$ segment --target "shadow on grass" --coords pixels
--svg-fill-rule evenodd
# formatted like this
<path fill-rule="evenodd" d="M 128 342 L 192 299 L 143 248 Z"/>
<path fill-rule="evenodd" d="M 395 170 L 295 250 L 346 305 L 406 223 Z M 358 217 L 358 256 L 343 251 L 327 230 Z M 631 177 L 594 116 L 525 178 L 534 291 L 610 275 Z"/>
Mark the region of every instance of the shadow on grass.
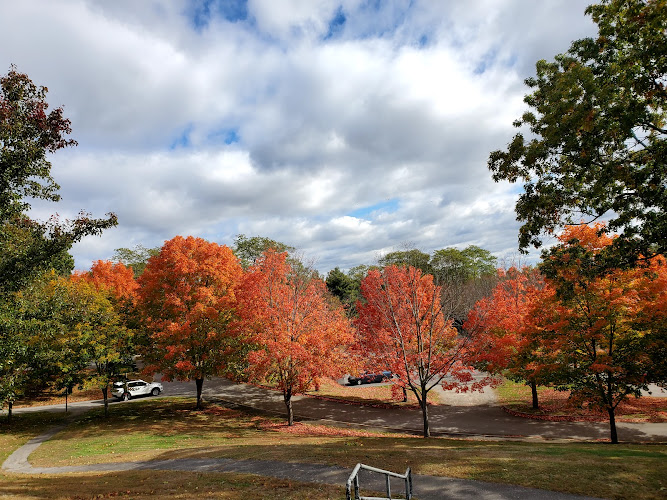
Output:
<path fill-rule="evenodd" d="M 306 498 L 315 500 L 344 499 L 344 488 L 333 486 L 309 484 L 250 475 L 227 473 L 205 473 L 170 471 L 166 472 L 152 471 L 129 471 L 123 472 L 84 474 L 61 476 L 46 476 L 0 475 L 0 497 L 5 498 L 57 499 L 66 498 L 103 498 L 126 497 L 137 499 L 196 499 L 200 498 L 249 499 L 281 499 Z"/>
<path fill-rule="evenodd" d="M 115 406 L 106 420 L 99 411 L 91 411 L 34 453 L 43 466 L 56 457 L 80 456 L 93 462 L 126 461 L 141 459 L 159 460 L 221 458 L 335 465 L 350 469 L 359 462 L 399 472 L 410 466 L 415 473 L 473 479 L 613 498 L 632 490 L 634 498 L 659 498 L 667 476 L 667 448 L 663 445 L 621 445 L 568 443 L 560 444 L 478 441 L 400 437 L 325 435 L 293 435 L 289 429 L 276 423 L 283 421 L 209 404 L 202 412 L 192 411 L 192 399 L 162 399 Z M 142 459 L 137 450 L 147 454 Z"/>

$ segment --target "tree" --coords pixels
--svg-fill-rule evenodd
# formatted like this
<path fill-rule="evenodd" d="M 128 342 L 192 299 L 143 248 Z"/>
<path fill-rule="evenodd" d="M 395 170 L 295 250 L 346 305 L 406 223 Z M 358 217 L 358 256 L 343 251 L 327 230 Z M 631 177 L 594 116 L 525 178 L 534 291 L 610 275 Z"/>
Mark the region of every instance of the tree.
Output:
<path fill-rule="evenodd" d="M 550 291 L 545 288 L 544 280 L 537 269 L 525 267 L 520 270 L 513 267 L 506 271 L 498 270 L 499 280 L 491 295 L 479 300 L 469 314 L 463 329 L 470 332 L 477 331 L 484 332 L 480 337 L 482 344 L 477 346 L 476 364 L 482 369 L 490 373 L 506 375 L 510 379 L 524 382 L 531 387 L 533 409 L 539 408 L 537 384 L 544 380 L 541 376 L 540 361 L 544 359 L 544 354 L 531 335 L 536 328 L 530 319 L 535 319 L 534 303 Z"/>
<path fill-rule="evenodd" d="M 378 263 L 382 267 L 393 266 L 411 266 L 420 269 L 423 274 L 432 274 L 432 269 L 430 263 L 431 256 L 417 249 L 406 249 L 408 250 L 403 250 L 391 252 L 379 259 Z"/>
<path fill-rule="evenodd" d="M 462 250 L 451 247 L 436 250 L 430 260 L 430 266 L 439 283 L 445 283 L 464 282 L 490 275 L 496 275 L 496 265 L 497 259 L 489 251 L 474 245 L 470 245 Z"/>
<path fill-rule="evenodd" d="M 496 271 L 496 259 L 489 251 L 473 245 L 471 245 L 462 250 L 450 247 L 434 251 L 430 263 L 436 284 L 440 285 L 442 294 L 441 301 L 446 316 L 454 321 L 454 325 L 461 330 L 469 312 L 474 306 L 476 302 L 490 294 L 498 279 Z"/>
<path fill-rule="evenodd" d="M 344 273 L 337 267 L 327 273 L 326 282 L 327 290 L 342 303 L 349 318 L 353 313 L 353 307 L 357 299 L 357 290 L 354 282 L 352 278 Z"/>
<path fill-rule="evenodd" d="M 69 119 L 64 118 L 62 108 L 56 108 L 47 114 L 46 88 L 36 86 L 27 75 L 20 73 L 12 66 L 7 75 L 0 77 L 0 366 L 3 403 L 23 394 L 30 383 L 28 379 L 42 367 L 40 356 L 43 352 L 36 345 L 27 343 L 32 338 L 23 327 L 31 327 L 22 323 L 23 312 L 18 309 L 16 293 L 27 288 L 46 271 L 55 269 L 62 274 L 69 274 L 74 263 L 68 252 L 72 245 L 87 235 L 98 234 L 117 223 L 114 214 L 107 214 L 107 219 L 93 219 L 83 211 L 75 220 L 61 223 L 56 216 L 45 222 L 34 221 L 23 213 L 29 208 L 28 198 L 58 201 L 58 187 L 51 175 L 48 156 L 65 147 L 74 146 L 76 142 L 66 137 L 71 131 Z"/>
<path fill-rule="evenodd" d="M 48 89 L 44 87 L 38 87 L 24 74 L 18 73 L 12 65 L 7 75 L 0 78 L 0 215 L 2 220 L 21 213 L 30 207 L 25 198 L 44 199 L 54 201 L 60 200 L 57 192 L 59 188 L 50 174 L 51 163 L 47 160 L 47 155 L 63 148 L 76 145 L 76 141 L 65 138 L 71 131 L 70 120 L 63 117 L 63 107 L 55 108 L 47 116 L 48 105 L 45 100 Z"/>
<path fill-rule="evenodd" d="M 472 380 L 468 348 L 472 343 L 470 337 L 459 336 L 451 321 L 444 314 L 440 303 L 441 289 L 434 282 L 432 275 L 427 275 L 413 267 L 388 266 L 382 270 L 371 270 L 363 281 L 361 287 L 364 301 L 358 304 L 359 317 L 356 322 L 360 339 L 370 363 L 378 368 L 391 370 L 399 376 L 399 385 L 409 388 L 416 396 L 422 411 L 424 437 L 430 436 L 427 398 L 429 391 L 439 384 L 446 388 L 468 389 L 467 383 Z M 483 384 L 473 384 L 470 389 L 478 388 Z"/>
<path fill-rule="evenodd" d="M 351 327 L 339 302 L 331 300 L 323 281 L 293 265 L 288 261 L 287 254 L 269 250 L 246 272 L 239 294 L 240 329 L 252 333 L 252 342 L 256 347 L 249 355 L 249 372 L 253 380 L 268 380 L 275 383 L 282 392 L 287 411 L 287 419 L 289 426 L 293 424 L 292 396 L 306 391 L 318 382 L 321 377 L 342 375 L 350 363 L 346 350 L 353 339 Z"/>
<path fill-rule="evenodd" d="M 150 345 L 146 353 L 146 372 L 161 372 L 164 380 L 195 380 L 197 393 L 197 409 L 202 409 L 201 395 L 204 379 L 226 372 L 234 368 L 237 356 L 243 352 L 241 342 L 232 334 L 229 327 L 234 317 L 236 305 L 236 288 L 240 280 L 242 271 L 237 259 L 229 248 L 199 238 L 178 236 L 166 242 L 157 256 L 151 258 L 139 280 L 139 307 L 146 327 L 150 333 Z"/>
<path fill-rule="evenodd" d="M 537 75 L 524 81 L 533 92 L 523 99 L 532 109 L 515 122 L 516 127 L 528 126 L 533 138 L 527 141 L 521 132 L 516 135 L 505 151 L 493 151 L 487 162 L 495 180 L 524 181 L 524 190 L 516 205 L 517 219 L 523 222 L 519 237 L 519 247 L 524 250 L 531 245 L 540 247 L 542 233 L 551 233 L 564 225 L 595 221 L 604 215 L 609 221 L 606 231 L 621 233 L 604 252 L 612 250 L 615 257 L 610 267 L 666 252 L 667 248 L 667 146 L 666 142 L 667 90 L 665 79 L 667 72 L 667 2 L 663 0 L 602 0 L 600 4 L 589 6 L 586 11 L 598 26 L 598 37 L 574 41 L 567 53 L 556 56 L 554 62 L 539 61 L 536 66 Z"/>
<path fill-rule="evenodd" d="M 112 305 L 115 314 L 112 323 L 107 323 L 92 340 L 87 347 L 89 354 L 95 365 L 96 372 L 95 376 L 91 378 L 92 382 L 102 390 L 105 406 L 105 417 L 108 410 L 108 385 L 115 379 L 121 376 L 124 372 L 131 371 L 133 364 L 132 357 L 138 341 L 136 331 L 135 308 L 139 284 L 135 281 L 133 270 L 121 263 L 99 260 L 94 262 L 89 273 L 76 273 L 71 277 L 75 281 L 82 280 L 92 285 L 97 292 Z"/>
<path fill-rule="evenodd" d="M 76 145 L 75 141 L 66 137 L 71 132 L 70 121 L 64 117 L 62 108 L 56 108 L 47 114 L 46 87 L 38 87 L 24 74 L 20 73 L 12 66 L 7 75 L 0 77 L 0 256 L 0 291 L 16 290 L 45 270 L 55 260 L 62 261 L 72 244 L 87 235 L 98 234 L 117 223 L 116 217 L 112 213 L 105 219 L 91 219 L 89 215 L 82 211 L 76 220 L 61 223 L 53 216 L 46 224 L 30 220 L 24 213 L 30 207 L 27 198 L 59 201 L 58 186 L 51 176 L 51 165 L 46 156 L 63 148 Z"/>
<path fill-rule="evenodd" d="M 285 244 L 266 237 L 255 236 L 247 238 L 244 234 L 240 234 L 235 237 L 233 252 L 240 260 L 242 267 L 246 269 L 256 263 L 263 255 L 267 251 L 272 249 L 277 252 L 287 252 L 291 254 L 295 251 L 294 247 Z"/>
<path fill-rule="evenodd" d="M 664 285 L 667 269 L 663 256 L 658 256 L 645 266 L 626 269 L 613 269 L 601 274 L 597 268 L 595 256 L 612 244 L 612 239 L 606 235 L 602 223 L 590 226 L 568 226 L 559 238 L 561 243 L 546 254 L 540 268 L 555 291 L 536 304 L 534 310 L 540 317 L 534 323 L 541 327 L 533 334 L 550 356 L 544 368 L 550 371 L 560 387 L 571 390 L 571 397 L 606 410 L 609 418 L 611 442 L 618 443 L 615 421 L 615 413 L 617 406 L 631 394 L 639 398 L 649 383 L 663 381 L 666 360 L 657 361 L 651 352 L 664 347 L 664 322 L 654 304 L 664 304 L 666 290 L 659 285 Z"/>
<path fill-rule="evenodd" d="M 106 290 L 96 288 L 94 284 L 79 277 L 62 277 L 52 272 L 15 295 L 21 314 L 17 319 L 17 329 L 21 332 L 37 361 L 30 364 L 28 370 L 31 380 L 38 379 L 55 383 L 58 388 L 70 388 L 74 385 L 81 384 L 101 388 L 105 403 L 105 417 L 108 409 L 108 385 L 120 366 L 129 362 L 132 332 L 125 327 Z M 94 371 L 89 370 L 91 365 L 95 366 Z"/>
<path fill-rule="evenodd" d="M 135 278 L 138 278 L 143 272 L 149 259 L 155 255 L 159 254 L 160 248 L 147 248 L 142 245 L 137 245 L 133 248 L 116 248 L 111 260 L 121 263 L 132 268 Z"/>

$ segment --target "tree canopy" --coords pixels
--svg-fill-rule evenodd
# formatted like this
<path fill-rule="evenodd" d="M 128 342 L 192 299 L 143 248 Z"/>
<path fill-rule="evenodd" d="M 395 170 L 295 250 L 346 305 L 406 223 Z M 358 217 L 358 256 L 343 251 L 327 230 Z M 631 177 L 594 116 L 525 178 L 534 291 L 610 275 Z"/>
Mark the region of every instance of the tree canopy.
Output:
<path fill-rule="evenodd" d="M 59 187 L 51 175 L 51 165 L 47 156 L 63 148 L 76 145 L 75 141 L 67 138 L 71 131 L 70 120 L 64 117 L 62 106 L 47 113 L 49 106 L 45 99 L 48 89 L 34 84 L 28 76 L 11 67 L 7 75 L 0 77 L 0 293 L 16 291 L 40 274 L 52 268 L 69 274 L 74 264 L 67 252 L 75 242 L 87 235 L 99 234 L 105 229 L 113 226 L 118 222 L 114 214 L 107 214 L 107 219 L 94 219 L 84 212 L 80 212 L 76 219 L 62 222 L 55 216 L 44 222 L 33 221 L 24 213 L 30 206 L 28 198 L 59 201 Z"/>
<path fill-rule="evenodd" d="M 150 259 L 140 279 L 139 306 L 143 321 L 150 333 L 150 344 L 146 353 L 146 371 L 161 372 L 164 379 L 195 380 L 197 388 L 197 408 L 201 410 L 201 392 L 204 379 L 227 371 L 231 360 L 239 351 L 229 330 L 229 326 L 234 318 L 236 299 L 235 290 L 239 282 L 242 271 L 237 259 L 228 247 L 190 236 L 186 238 L 178 236 L 166 242 L 158 255 Z"/>
<path fill-rule="evenodd" d="M 663 253 L 667 250 L 667 79 L 667 0 L 602 0 L 600 4 L 588 6 L 586 12 L 598 26 L 598 36 L 575 41 L 566 53 L 556 56 L 553 62 L 537 61 L 535 75 L 524 82 L 533 91 L 523 99 L 531 109 L 515 122 L 515 126 L 528 128 L 530 136 L 518 133 L 504 151 L 495 151 L 490 154 L 488 165 L 496 181 L 524 182 L 524 190 L 515 206 L 520 222 L 519 249 L 542 246 L 542 235 L 551 233 L 567 224 L 588 223 L 603 217 L 608 218 L 607 231 L 620 233 L 611 248 L 618 259 L 631 263 L 639 257 Z"/>
<path fill-rule="evenodd" d="M 351 326 L 339 302 L 330 300 L 324 282 L 310 273 L 304 273 L 289 260 L 286 252 L 278 253 L 269 249 L 245 274 L 238 294 L 239 302 L 240 327 L 251 334 L 252 342 L 256 347 L 249 355 L 251 377 L 257 380 L 268 380 L 275 383 L 282 392 L 287 411 L 288 425 L 293 424 L 292 395 L 304 392 L 313 386 L 317 386 L 320 377 L 342 376 L 349 365 L 346 349 L 353 339 Z"/>

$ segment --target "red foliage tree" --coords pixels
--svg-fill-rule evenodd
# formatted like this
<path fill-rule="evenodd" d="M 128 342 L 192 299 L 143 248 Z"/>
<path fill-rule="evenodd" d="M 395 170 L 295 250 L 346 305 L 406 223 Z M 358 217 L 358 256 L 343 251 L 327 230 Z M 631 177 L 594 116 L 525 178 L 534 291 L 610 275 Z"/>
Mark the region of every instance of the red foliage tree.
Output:
<path fill-rule="evenodd" d="M 166 242 L 158 255 L 150 258 L 144 272 L 139 279 L 139 307 L 145 325 L 150 333 L 149 346 L 146 353 L 146 372 L 161 372 L 164 380 L 195 380 L 197 392 L 197 410 L 202 408 L 201 396 L 204 379 L 225 372 L 236 352 L 237 341 L 228 328 L 234 317 L 236 302 L 235 290 L 240 280 L 242 271 L 237 259 L 229 248 L 197 238 L 178 236 Z"/>
<path fill-rule="evenodd" d="M 520 270 L 513 267 L 506 271 L 498 270 L 499 281 L 491 295 L 478 301 L 470 312 L 463 328 L 468 331 L 479 331 L 485 334 L 478 336 L 477 361 L 487 372 L 505 375 L 512 379 L 525 381 L 531 388 L 533 409 L 539 407 L 537 385 L 540 375 L 540 347 L 533 340 L 529 333 L 535 329 L 531 320 L 536 318 L 535 314 L 530 314 L 533 309 L 533 304 L 544 294 L 550 293 L 537 269 L 526 267 Z"/>
<path fill-rule="evenodd" d="M 425 275 L 417 268 L 389 266 L 381 270 L 371 270 L 361 284 L 361 290 L 364 300 L 357 305 L 359 316 L 356 322 L 362 346 L 369 363 L 380 369 L 390 370 L 400 376 L 396 384 L 410 389 L 416 396 L 422 410 L 424 438 L 430 436 L 427 400 L 429 391 L 439 384 L 448 389 L 457 388 L 461 390 L 477 389 L 489 381 L 468 385 L 472 379 L 469 348 L 472 344 L 471 337 L 459 335 L 443 311 L 440 301 L 442 290 L 434 284 L 433 275 Z"/>
<path fill-rule="evenodd" d="M 341 305 L 328 294 L 325 283 L 301 266 L 292 265 L 287 259 L 287 254 L 269 250 L 247 271 L 238 294 L 239 302 L 240 328 L 251 333 L 255 348 L 249 355 L 249 374 L 252 379 L 273 382 L 282 392 L 287 411 L 288 424 L 293 425 L 292 395 L 306 391 L 317 384 L 320 377 L 336 377 L 343 374 L 348 362 L 346 348 L 353 340 L 352 329 Z"/>

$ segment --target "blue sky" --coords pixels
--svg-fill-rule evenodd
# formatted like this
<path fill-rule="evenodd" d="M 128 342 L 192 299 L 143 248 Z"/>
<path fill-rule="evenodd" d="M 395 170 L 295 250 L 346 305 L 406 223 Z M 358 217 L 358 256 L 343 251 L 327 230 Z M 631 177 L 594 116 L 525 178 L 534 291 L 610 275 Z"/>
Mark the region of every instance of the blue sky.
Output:
<path fill-rule="evenodd" d="M 583 14 L 587 0 L 471 0 L 464 2 L 435 2 L 428 0 L 255 0 L 141 1 L 62 0 L 58 2 L 26 0 L 0 3 L 0 65 L 6 69 L 12 64 L 49 89 L 48 102 L 63 106 L 79 146 L 53 155 L 53 175 L 62 187 L 60 204 L 35 203 L 33 215 L 44 219 L 54 212 L 70 218 L 82 208 L 98 216 L 115 211 L 119 227 L 75 245 L 76 266 L 85 270 L 93 260 L 110 258 L 116 247 L 156 246 L 178 234 L 199 236 L 229 245 L 237 234 L 268 236 L 296 247 L 323 272 L 375 262 L 383 254 L 410 245 L 427 252 L 450 246 L 478 245 L 507 260 L 516 256 L 518 226 L 513 210 L 517 186 L 493 183 L 485 165 L 490 151 L 505 147 L 515 132 L 511 124 L 523 111 L 524 79 L 533 74 L 535 61 L 566 51 L 572 40 L 594 34 L 594 25 Z"/>

